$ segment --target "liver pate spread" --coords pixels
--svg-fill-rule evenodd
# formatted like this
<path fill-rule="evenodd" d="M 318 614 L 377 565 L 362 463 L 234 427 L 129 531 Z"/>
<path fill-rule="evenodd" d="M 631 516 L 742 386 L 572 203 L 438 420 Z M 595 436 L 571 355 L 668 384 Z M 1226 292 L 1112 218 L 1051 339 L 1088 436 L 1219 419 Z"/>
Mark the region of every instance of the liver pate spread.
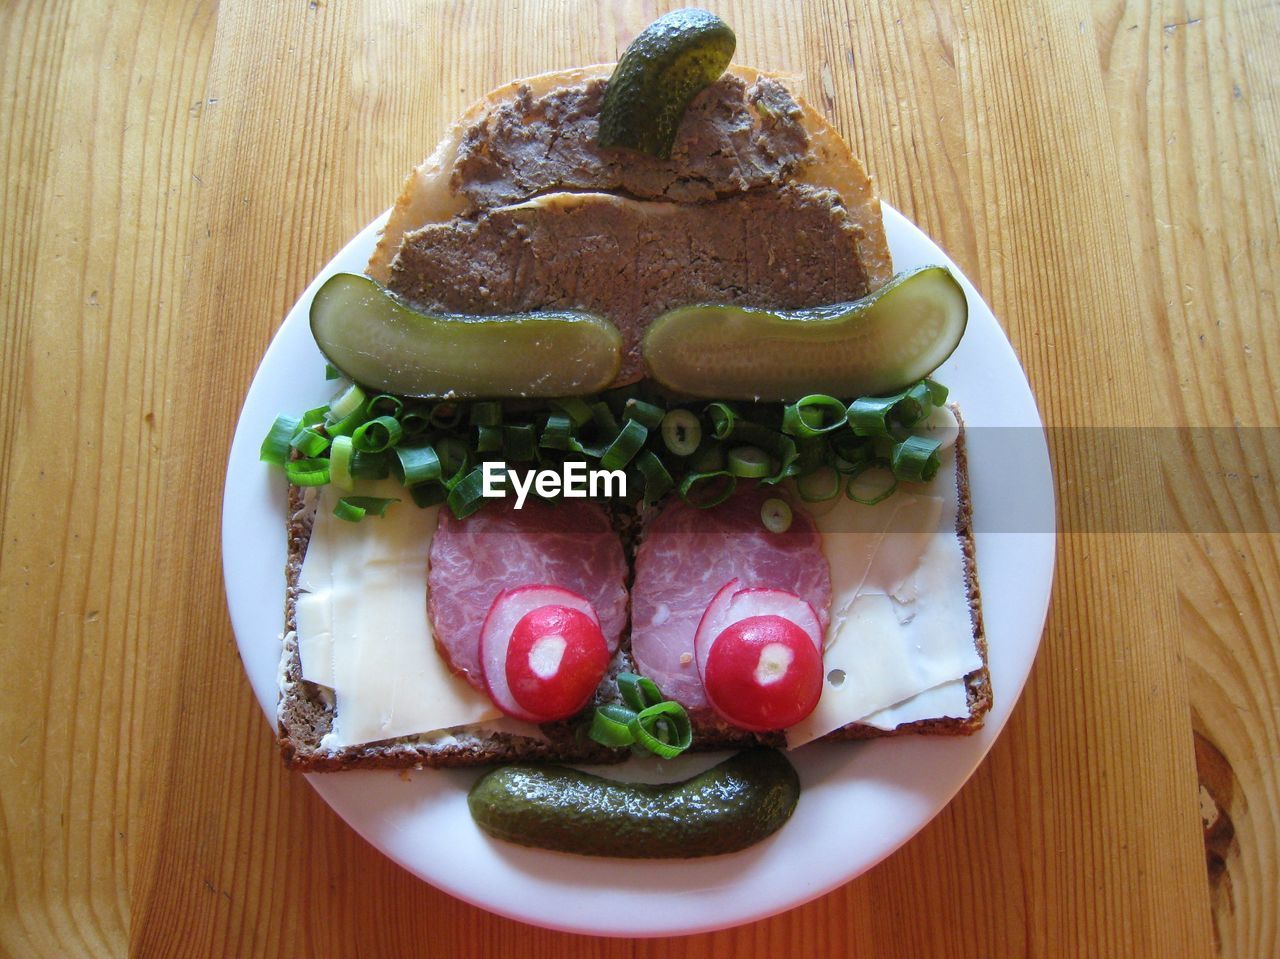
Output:
<path fill-rule="evenodd" d="M 812 159 L 801 108 L 779 82 L 765 77 L 750 84 L 728 74 L 697 96 L 685 114 L 670 161 L 621 150 L 602 150 L 595 144 L 604 80 L 592 80 L 534 97 L 526 87 L 463 133 L 450 188 L 468 201 L 468 213 L 407 233 L 391 268 L 389 288 L 426 309 L 486 314 L 575 307 L 607 316 L 624 336 L 624 358 L 617 386 L 643 378 L 640 341 L 649 323 L 667 309 L 696 302 L 726 302 L 777 308 L 804 307 L 858 298 L 871 290 L 858 254 L 859 231 L 834 191 L 791 182 L 797 171 Z"/>

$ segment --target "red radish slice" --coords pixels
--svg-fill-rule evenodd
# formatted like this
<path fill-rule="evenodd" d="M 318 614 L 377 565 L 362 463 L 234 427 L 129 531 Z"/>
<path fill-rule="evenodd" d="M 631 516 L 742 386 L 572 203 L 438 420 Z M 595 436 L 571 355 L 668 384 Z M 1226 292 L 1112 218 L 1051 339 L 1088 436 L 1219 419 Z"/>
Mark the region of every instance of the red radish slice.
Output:
<path fill-rule="evenodd" d="M 495 704 L 508 716 L 533 722 L 545 722 L 557 718 L 525 708 L 513 696 L 508 680 L 507 662 L 510 644 L 518 625 L 531 613 L 544 607 L 562 607 L 582 614 L 599 632 L 599 619 L 590 603 L 580 595 L 555 586 L 545 585 L 531 585 L 503 591 L 494 599 L 481 629 L 480 660 L 485 686 Z"/>
<path fill-rule="evenodd" d="M 714 710 L 734 725 L 752 731 L 767 731 L 788 728 L 809 715 L 816 706 L 822 690 L 822 657 L 808 633 L 794 622 L 777 615 L 754 615 L 737 621 L 717 636 L 707 657 L 703 679 L 707 697 Z"/>
<path fill-rule="evenodd" d="M 818 617 L 811 604 L 796 594 L 782 590 L 759 587 L 743 588 L 742 581 L 736 578 L 726 583 L 715 595 L 703 615 L 695 634 L 694 649 L 699 675 L 704 676 L 706 659 L 716 638 L 733 623 L 751 616 L 776 615 L 795 623 L 809 635 L 819 653 L 823 650 L 823 630 Z"/>
<path fill-rule="evenodd" d="M 609 656 L 607 645 L 599 625 L 581 611 L 562 605 L 540 607 L 527 614 L 517 623 L 508 647 L 505 672 L 510 695 L 521 708 L 550 720 L 566 718 L 575 714 L 585 706 L 600 683 L 608 666 Z"/>
<path fill-rule="evenodd" d="M 769 588 L 743 588 L 740 580 L 732 579 L 719 590 L 706 609 L 695 634 L 694 647 L 697 666 L 710 705 L 733 725 L 752 730 L 776 730 L 792 725 L 811 713 L 821 692 L 823 631 L 814 607 L 795 593 Z M 726 649 L 719 648 L 728 639 Z"/>

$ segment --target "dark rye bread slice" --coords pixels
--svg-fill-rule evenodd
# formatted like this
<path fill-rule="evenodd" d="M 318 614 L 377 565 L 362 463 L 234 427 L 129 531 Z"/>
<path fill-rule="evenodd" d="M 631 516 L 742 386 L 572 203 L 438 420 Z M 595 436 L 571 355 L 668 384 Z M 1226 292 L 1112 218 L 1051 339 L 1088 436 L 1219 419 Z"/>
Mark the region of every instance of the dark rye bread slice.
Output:
<path fill-rule="evenodd" d="M 447 737 L 409 736 L 332 750 L 321 747 L 321 739 L 332 729 L 335 707 L 332 691 L 302 678 L 301 663 L 296 640 L 296 608 L 301 570 L 312 530 L 315 505 L 300 487 L 289 486 L 288 495 L 285 630 L 279 679 L 281 696 L 278 707 L 278 740 L 287 767 L 318 773 L 358 768 L 468 767 L 491 763 L 530 761 L 593 763 L 618 763 L 627 757 L 627 751 L 603 747 L 586 737 L 584 720 L 597 705 L 617 700 L 616 674 L 633 668 L 626 634 L 595 697 L 580 718 L 540 726 L 543 739 L 502 731 L 450 730 Z"/>
<path fill-rule="evenodd" d="M 975 542 L 964 430 L 959 411 L 952 407 L 962 427 L 955 446 L 957 489 L 956 533 L 961 541 L 974 644 L 983 662 L 983 666 L 965 676 L 969 718 L 933 718 L 902 724 L 890 730 L 853 722 L 813 741 L 818 742 L 861 740 L 911 734 L 959 736 L 972 734 L 982 727 L 993 700 L 989 670 L 987 666 L 988 652 L 983 622 L 981 596 L 977 572 Z M 709 709 L 698 709 L 691 714 L 694 750 L 716 750 L 761 745 L 785 748 L 786 742 L 783 732 L 753 733 L 730 726 Z"/>
<path fill-rule="evenodd" d="M 311 532 L 314 510 L 299 487 L 289 487 L 286 626 L 280 678 L 279 739 L 286 765 L 306 771 L 334 771 L 356 768 L 463 767 L 522 760 L 588 764 L 621 762 L 629 752 L 601 747 L 583 735 L 590 711 L 598 704 L 617 700 L 616 675 L 634 668 L 626 632 L 606 677 L 588 710 L 571 720 L 542 726 L 543 740 L 508 733 L 454 731 L 450 741 L 433 741 L 417 735 L 330 751 L 320 747 L 321 738 L 330 730 L 335 713 L 331 692 L 302 678 L 294 628 L 299 576 Z M 965 676 L 969 718 L 934 718 L 903 724 L 890 731 L 855 722 L 821 737 L 817 742 L 857 740 L 909 734 L 968 735 L 980 729 L 993 702 L 977 570 L 964 426 L 956 444 L 957 508 L 956 533 L 962 545 L 974 643 L 985 665 Z M 730 726 L 706 708 L 692 712 L 694 752 L 762 745 L 786 747 L 783 733 L 752 733 Z M 637 530 L 633 514 L 622 512 L 615 517 L 628 557 L 633 556 Z"/>

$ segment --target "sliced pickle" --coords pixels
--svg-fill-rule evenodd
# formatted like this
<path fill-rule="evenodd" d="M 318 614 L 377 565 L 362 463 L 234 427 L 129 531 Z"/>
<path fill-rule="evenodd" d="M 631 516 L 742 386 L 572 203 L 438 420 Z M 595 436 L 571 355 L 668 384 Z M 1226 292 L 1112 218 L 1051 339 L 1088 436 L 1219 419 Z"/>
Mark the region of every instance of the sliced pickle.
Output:
<path fill-rule="evenodd" d="M 357 383 L 382 391 L 413 397 L 554 397 L 594 393 L 610 385 L 620 370 L 622 339 L 614 325 L 598 315 L 575 311 L 540 312 L 489 316 L 420 312 L 367 277 L 353 274 L 336 274 L 317 292 L 310 311 L 311 331 L 321 351 L 333 366 Z"/>
<path fill-rule="evenodd" d="M 794 400 L 813 392 L 842 397 L 891 394 L 919 380 L 940 366 L 958 346 L 967 324 L 968 309 L 964 290 L 946 268 L 934 266 L 902 274 L 877 291 L 855 302 L 788 311 L 721 305 L 699 305 L 676 308 L 654 320 L 643 340 L 643 355 L 653 378 L 672 390 L 697 397 L 763 401 Z"/>

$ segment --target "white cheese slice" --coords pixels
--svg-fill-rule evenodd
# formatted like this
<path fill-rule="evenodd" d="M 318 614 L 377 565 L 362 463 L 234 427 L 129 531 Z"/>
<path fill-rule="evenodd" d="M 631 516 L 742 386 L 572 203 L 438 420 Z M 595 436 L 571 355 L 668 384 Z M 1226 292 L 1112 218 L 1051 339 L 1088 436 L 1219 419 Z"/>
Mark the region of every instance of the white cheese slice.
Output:
<path fill-rule="evenodd" d="M 392 506 L 385 518 L 369 517 L 359 523 L 349 523 L 331 515 L 337 493 L 326 486 L 320 491 L 315 522 L 300 578 L 297 626 L 304 677 L 334 689 L 336 713 L 332 731 L 322 739 L 322 747 L 330 749 L 480 723 L 501 715 L 492 702 L 450 671 L 436 650 L 426 610 L 428 557 L 439 508 L 420 510 L 409 503 L 402 488 L 390 481 L 362 484 L 360 495 L 393 496 L 406 501 Z"/>
<path fill-rule="evenodd" d="M 832 613 L 824 650 L 825 681 L 818 705 L 806 719 L 786 731 L 788 747 L 794 748 L 852 722 L 897 723 L 944 716 L 968 717 L 967 699 L 956 700 L 955 685 L 963 692 L 963 676 L 983 665 L 973 640 L 961 543 L 954 532 L 957 507 L 954 454 L 947 450 L 938 476 L 928 487 L 902 491 L 871 508 L 841 497 L 838 505 L 815 518 L 832 573 Z"/>
<path fill-rule="evenodd" d="M 928 719 L 947 718 L 965 719 L 969 717 L 968 694 L 965 682 L 961 679 L 955 679 L 915 695 L 907 700 L 861 718 L 860 722 L 885 730 L 891 730 L 902 724 Z"/>

